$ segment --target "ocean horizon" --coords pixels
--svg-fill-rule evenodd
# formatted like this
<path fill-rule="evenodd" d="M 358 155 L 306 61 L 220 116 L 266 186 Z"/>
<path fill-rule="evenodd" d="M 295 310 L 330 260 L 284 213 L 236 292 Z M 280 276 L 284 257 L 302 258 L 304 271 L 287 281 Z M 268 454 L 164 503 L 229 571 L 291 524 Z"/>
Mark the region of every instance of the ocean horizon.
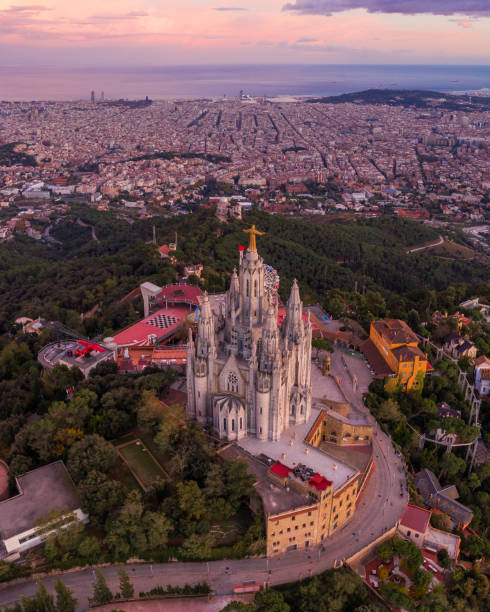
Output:
<path fill-rule="evenodd" d="M 270 97 L 291 96 L 329 96 L 375 88 L 435 90 L 443 92 L 454 91 L 478 91 L 490 88 L 490 66 L 393 65 L 239 65 L 180 65 L 129 67 L 81 67 L 71 68 L 51 66 L 28 67 L 16 66 L 0 66 L 0 100 L 90 100 L 91 91 L 95 91 L 97 100 L 103 91 L 106 99 L 140 99 L 146 96 L 154 100 L 161 99 L 194 98 L 204 97 L 213 98 L 238 96 L 241 90 L 245 95 Z"/>

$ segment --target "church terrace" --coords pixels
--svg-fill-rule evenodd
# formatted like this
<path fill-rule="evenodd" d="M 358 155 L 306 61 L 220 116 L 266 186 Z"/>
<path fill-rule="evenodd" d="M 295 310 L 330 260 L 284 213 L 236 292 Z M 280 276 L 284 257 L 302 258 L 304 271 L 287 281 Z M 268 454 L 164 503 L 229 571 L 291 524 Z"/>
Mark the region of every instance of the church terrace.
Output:
<path fill-rule="evenodd" d="M 304 440 L 320 414 L 320 410 L 312 408 L 311 417 L 307 423 L 290 426 L 277 441 L 263 440 L 253 437 L 245 437 L 239 441 L 239 445 L 255 456 L 262 454 L 293 469 L 299 464 L 303 464 L 333 483 L 334 493 L 359 472 L 357 469 L 330 456 L 326 453 L 308 444 Z"/>

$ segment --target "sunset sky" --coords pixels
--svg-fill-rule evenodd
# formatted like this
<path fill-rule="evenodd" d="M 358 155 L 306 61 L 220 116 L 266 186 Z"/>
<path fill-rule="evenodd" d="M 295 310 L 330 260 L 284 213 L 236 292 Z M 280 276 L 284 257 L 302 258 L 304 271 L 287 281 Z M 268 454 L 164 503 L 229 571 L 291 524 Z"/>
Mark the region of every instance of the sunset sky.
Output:
<path fill-rule="evenodd" d="M 490 0 L 262 0 L 214 0 L 76 0 L 47 0 L 41 4 L 0 0 L 0 64 L 5 65 L 37 65 L 44 64 L 104 66 L 131 65 L 254 63 L 301 63 L 314 64 L 337 63 L 363 63 L 490 64 Z"/>

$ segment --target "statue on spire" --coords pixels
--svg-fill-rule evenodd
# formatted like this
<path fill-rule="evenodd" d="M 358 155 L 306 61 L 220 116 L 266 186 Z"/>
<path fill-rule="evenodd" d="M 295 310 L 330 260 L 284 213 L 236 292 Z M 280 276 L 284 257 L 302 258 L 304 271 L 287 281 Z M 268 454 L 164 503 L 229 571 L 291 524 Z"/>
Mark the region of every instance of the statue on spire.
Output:
<path fill-rule="evenodd" d="M 249 229 L 244 230 L 243 229 L 244 233 L 250 234 L 250 240 L 248 250 L 252 251 L 256 251 L 257 250 L 256 245 L 256 236 L 264 235 L 265 233 L 258 230 L 257 230 L 255 225 L 251 225 L 253 226 Z"/>

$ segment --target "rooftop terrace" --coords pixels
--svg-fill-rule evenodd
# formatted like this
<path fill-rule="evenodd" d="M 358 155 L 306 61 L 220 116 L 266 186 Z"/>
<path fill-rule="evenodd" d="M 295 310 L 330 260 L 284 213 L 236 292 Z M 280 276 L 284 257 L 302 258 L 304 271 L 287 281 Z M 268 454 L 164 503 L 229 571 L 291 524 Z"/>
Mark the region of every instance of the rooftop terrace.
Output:
<path fill-rule="evenodd" d="M 333 457 L 328 454 L 309 445 L 304 442 L 305 437 L 320 414 L 320 410 L 312 408 L 310 419 L 306 423 L 289 427 L 278 441 L 263 440 L 253 437 L 245 437 L 237 443 L 254 456 L 264 455 L 293 469 L 299 464 L 305 465 L 332 482 L 334 491 L 340 488 L 357 472 L 356 468 Z"/>

